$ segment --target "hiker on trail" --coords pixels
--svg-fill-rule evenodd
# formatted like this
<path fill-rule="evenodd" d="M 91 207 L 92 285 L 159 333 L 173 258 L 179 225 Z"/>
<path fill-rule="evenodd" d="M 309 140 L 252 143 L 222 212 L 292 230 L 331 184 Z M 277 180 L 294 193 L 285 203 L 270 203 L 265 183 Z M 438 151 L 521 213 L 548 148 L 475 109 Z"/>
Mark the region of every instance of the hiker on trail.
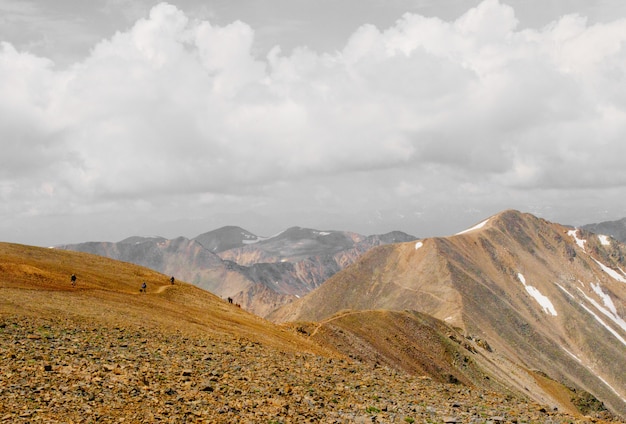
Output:
<path fill-rule="evenodd" d="M 73 274 L 71 276 L 71 282 L 72 286 L 75 286 L 77 277 L 75 276 L 77 275 Z"/>
<path fill-rule="evenodd" d="M 175 283 L 175 279 L 173 275 L 170 279 L 171 284 L 173 285 Z"/>
<path fill-rule="evenodd" d="M 145 294 L 146 292 L 147 285 L 145 281 L 144 281 L 141 287 L 140 291 L 143 291 Z"/>

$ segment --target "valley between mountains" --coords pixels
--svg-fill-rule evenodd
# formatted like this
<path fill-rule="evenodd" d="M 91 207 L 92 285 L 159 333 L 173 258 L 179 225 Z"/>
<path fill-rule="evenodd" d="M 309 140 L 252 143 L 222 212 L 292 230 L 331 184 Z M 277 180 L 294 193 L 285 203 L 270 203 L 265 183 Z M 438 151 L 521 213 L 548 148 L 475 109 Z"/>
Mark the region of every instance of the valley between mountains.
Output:
<path fill-rule="evenodd" d="M 257 315 L 264 317 L 280 306 L 307 294 L 337 272 L 355 261 L 364 253 L 373 247 L 380 245 L 415 240 L 415 237 L 401 232 L 393 232 L 382 235 L 365 236 L 354 233 L 337 231 L 322 231 L 293 227 L 271 237 L 259 237 L 239 227 L 230 226 L 202 234 L 192 239 L 181 237 L 171 240 L 159 237 L 131 237 L 116 243 L 108 242 L 90 242 L 56 247 L 63 249 L 91 253 L 144 266 L 194 284 L 224 298 L 230 297 L 245 309 Z"/>
<path fill-rule="evenodd" d="M 237 227 L 227 227 L 192 239 L 132 238 L 116 243 L 90 243 L 46 249 L 0 242 L 0 422 L 294 422 L 350 423 L 355 422 L 541 423 L 626 422 L 626 246 L 612 236 L 556 224 L 519 211 L 504 211 L 455 236 L 421 240 L 401 232 L 377 236 L 293 228 L 271 238 L 261 238 Z M 70 284 L 69 275 L 77 274 L 77 285 Z M 147 293 L 138 291 L 144 281 Z"/>

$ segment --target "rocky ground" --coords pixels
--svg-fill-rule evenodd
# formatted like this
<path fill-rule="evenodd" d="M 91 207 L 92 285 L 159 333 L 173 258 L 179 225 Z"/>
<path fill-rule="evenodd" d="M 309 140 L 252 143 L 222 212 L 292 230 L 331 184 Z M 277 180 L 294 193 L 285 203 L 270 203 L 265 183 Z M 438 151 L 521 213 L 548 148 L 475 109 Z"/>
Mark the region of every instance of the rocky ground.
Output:
<path fill-rule="evenodd" d="M 196 422 L 219 423 L 480 423 L 564 423 L 605 422 L 597 418 L 575 418 L 527 401 L 457 385 L 436 383 L 426 378 L 413 377 L 384 367 L 375 368 L 346 359 L 317 356 L 310 354 L 281 352 L 251 341 L 222 334 L 184 333 L 178 330 L 164 333 L 148 327 L 127 326 L 101 327 L 95 321 L 34 318 L 6 315 L 0 317 L 0 423 L 175 423 Z"/>

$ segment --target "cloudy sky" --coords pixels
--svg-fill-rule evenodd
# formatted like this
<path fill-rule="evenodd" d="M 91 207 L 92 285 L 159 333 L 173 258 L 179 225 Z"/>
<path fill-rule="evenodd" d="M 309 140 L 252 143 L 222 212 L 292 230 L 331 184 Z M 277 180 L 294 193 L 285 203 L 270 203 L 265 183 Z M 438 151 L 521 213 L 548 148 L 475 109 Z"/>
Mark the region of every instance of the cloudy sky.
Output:
<path fill-rule="evenodd" d="M 193 236 L 226 225 L 239 225 L 258 235 L 270 235 L 291 226 L 346 230 L 369 234 L 400 230 L 422 237 L 454 234 L 501 210 L 515 208 L 560 223 L 577 225 L 626 218 L 626 2 L 619 0 L 175 0 L 165 3 L 144 0 L 0 0 L 0 240 L 43 246 L 93 240 L 117 241 L 131 235 Z"/>

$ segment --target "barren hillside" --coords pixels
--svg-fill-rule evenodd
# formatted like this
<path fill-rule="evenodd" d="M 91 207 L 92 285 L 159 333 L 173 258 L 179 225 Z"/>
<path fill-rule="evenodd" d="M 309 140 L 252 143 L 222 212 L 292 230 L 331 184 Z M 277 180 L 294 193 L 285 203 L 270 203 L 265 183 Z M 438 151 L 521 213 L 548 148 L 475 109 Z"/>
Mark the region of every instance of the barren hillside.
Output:
<path fill-rule="evenodd" d="M 131 237 L 116 243 L 108 242 L 90 242 L 60 246 L 56 248 L 95 254 L 148 267 L 156 271 L 175 276 L 224 298 L 230 297 L 243 308 L 260 316 L 264 317 L 280 306 L 306 294 L 317 287 L 337 272 L 354 261 L 370 248 L 382 244 L 413 240 L 413 236 L 399 232 L 369 236 L 337 231 L 323 231 L 294 227 L 271 237 L 259 237 L 241 228 L 232 226 L 218 229 L 198 236 L 192 240 L 182 237 L 167 239 L 159 237 Z"/>
<path fill-rule="evenodd" d="M 334 276 L 310 295 L 282 308 L 269 317 L 277 321 L 321 321 L 342 310 L 359 309 L 416 310 L 433 316 L 461 329 L 465 335 L 486 340 L 502 358 L 528 369 L 536 369 L 569 386 L 582 388 L 596 395 L 614 410 L 626 415 L 626 376 L 622 371 L 626 366 L 626 325 L 624 321 L 626 306 L 626 247 L 613 239 L 566 227 L 514 211 L 507 211 L 488 219 L 466 232 L 452 237 L 427 239 L 417 242 L 383 246 L 370 251 L 354 264 Z M 519 379 L 513 375 L 509 383 L 519 390 L 524 390 L 526 377 Z M 537 396 L 549 395 L 538 391 Z"/>
<path fill-rule="evenodd" d="M 109 422 L 155 423 L 308 422 L 335 423 L 374 422 L 556 422 L 591 422 L 580 414 L 569 415 L 517 396 L 481 390 L 470 385 L 443 383 L 399 371 L 383 365 L 378 367 L 342 356 L 328 343 L 323 347 L 301 333 L 266 322 L 184 281 L 171 285 L 167 276 L 133 265 L 86 254 L 0 243 L 0 421 L 26 423 Z M 422 332 L 415 326 L 414 342 L 419 344 Z M 147 293 L 139 293 L 142 282 L 147 284 Z M 69 275 L 77 275 L 76 286 L 72 286 Z"/>

